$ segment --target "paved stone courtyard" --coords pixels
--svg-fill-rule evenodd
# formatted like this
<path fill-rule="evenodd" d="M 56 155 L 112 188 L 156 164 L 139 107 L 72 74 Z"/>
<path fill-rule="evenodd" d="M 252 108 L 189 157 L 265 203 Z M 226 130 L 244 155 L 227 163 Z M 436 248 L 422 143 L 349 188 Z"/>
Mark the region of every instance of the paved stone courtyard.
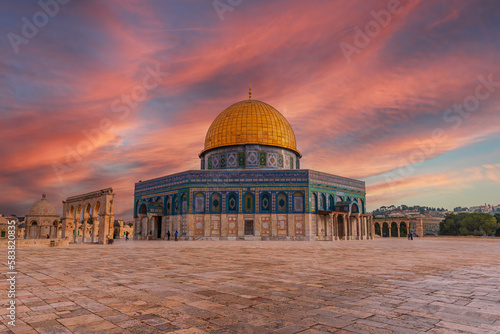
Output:
<path fill-rule="evenodd" d="M 475 333 L 500 333 L 500 241 L 480 239 L 386 239 L 367 241 L 329 242 L 217 241 L 118 241 L 113 245 L 79 245 L 51 248 L 23 248 L 18 250 L 18 321 L 16 327 L 1 326 L 0 333 L 155 333 L 164 332 L 187 333 Z M 6 308 L 1 306 L 2 322 L 6 324 Z M 5 293 L 2 297 L 2 306 L 8 301 Z M 4 269 L 7 255 L 2 251 Z M 6 291 L 6 281 L 2 278 L 2 284 Z"/>

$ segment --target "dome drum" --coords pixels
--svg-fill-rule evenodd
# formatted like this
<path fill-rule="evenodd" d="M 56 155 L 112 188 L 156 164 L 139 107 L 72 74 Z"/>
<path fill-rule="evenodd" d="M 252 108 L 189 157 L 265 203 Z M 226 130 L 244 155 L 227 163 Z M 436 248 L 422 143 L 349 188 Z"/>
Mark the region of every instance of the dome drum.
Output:
<path fill-rule="evenodd" d="M 228 169 L 254 168 L 271 169 L 300 169 L 299 160 L 301 156 L 294 151 L 285 148 L 263 145 L 234 145 L 236 146 L 223 147 L 210 150 L 202 155 L 201 166 L 201 170 Z"/>

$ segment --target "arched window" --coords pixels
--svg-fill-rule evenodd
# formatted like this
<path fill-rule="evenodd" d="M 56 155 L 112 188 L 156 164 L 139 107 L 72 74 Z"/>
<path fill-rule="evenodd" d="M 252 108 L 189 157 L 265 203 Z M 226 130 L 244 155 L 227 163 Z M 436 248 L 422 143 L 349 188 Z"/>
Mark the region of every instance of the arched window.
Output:
<path fill-rule="evenodd" d="M 326 196 L 323 194 L 321 194 L 319 206 L 320 206 L 320 210 L 325 210 L 326 208 Z"/>
<path fill-rule="evenodd" d="M 317 210 L 317 196 L 314 192 L 311 197 L 311 212 L 316 212 Z"/>
<path fill-rule="evenodd" d="M 172 208 L 173 214 L 178 214 L 179 212 L 179 202 L 178 197 L 179 196 L 175 195 L 174 194 L 172 204 Z"/>
<path fill-rule="evenodd" d="M 354 213 L 359 213 L 359 208 L 357 203 L 353 203 L 351 206 L 351 212 Z"/>
<path fill-rule="evenodd" d="M 171 198 L 168 196 L 166 196 L 165 199 L 165 204 L 164 208 L 165 214 L 169 215 L 170 213 L 171 215 Z"/>
<path fill-rule="evenodd" d="M 328 206 L 328 210 L 333 211 L 334 209 L 334 199 L 332 195 L 329 195 Z"/>
<path fill-rule="evenodd" d="M 229 193 L 227 197 L 227 212 L 230 213 L 237 213 L 239 208 L 238 195 L 237 193 L 231 192 L 233 193 Z"/>
<path fill-rule="evenodd" d="M 260 199 L 260 212 L 268 213 L 271 212 L 271 197 L 269 193 L 265 192 L 261 194 Z"/>
<path fill-rule="evenodd" d="M 142 204 L 140 207 L 139 212 L 141 214 L 147 214 L 147 208 L 146 204 Z"/>
<path fill-rule="evenodd" d="M 254 196 L 250 193 L 246 193 L 244 197 L 244 211 L 247 212 L 253 212 L 254 210 Z"/>
<path fill-rule="evenodd" d="M 184 193 L 181 197 L 182 205 L 182 209 L 181 213 L 184 214 L 188 212 L 187 205 L 187 195 L 185 194 Z"/>
<path fill-rule="evenodd" d="M 360 199 L 359 201 L 360 205 L 360 209 L 361 213 L 365 214 L 366 213 L 365 210 L 365 205 L 363 199 Z"/>
<path fill-rule="evenodd" d="M 211 197 L 211 212 L 216 213 L 220 213 L 221 211 L 221 197 L 219 193 L 213 193 Z"/>
<path fill-rule="evenodd" d="M 288 198 L 286 194 L 282 192 L 278 194 L 276 201 L 277 212 L 287 212 L 288 210 Z"/>
<path fill-rule="evenodd" d="M 302 193 L 300 192 L 296 192 L 293 196 L 294 212 L 303 212 L 304 210 L 304 197 Z"/>
<path fill-rule="evenodd" d="M 343 202 L 344 200 L 341 196 L 337 196 L 337 198 L 336 202 Z"/>
<path fill-rule="evenodd" d="M 203 213 L 205 210 L 205 196 L 202 192 L 198 193 L 194 196 L 194 211 L 197 213 Z"/>

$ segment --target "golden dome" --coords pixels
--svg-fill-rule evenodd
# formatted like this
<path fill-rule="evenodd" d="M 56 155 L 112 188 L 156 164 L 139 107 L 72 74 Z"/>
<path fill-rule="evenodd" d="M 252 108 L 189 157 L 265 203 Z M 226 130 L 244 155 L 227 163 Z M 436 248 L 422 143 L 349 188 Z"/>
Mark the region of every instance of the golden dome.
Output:
<path fill-rule="evenodd" d="M 249 144 L 255 144 L 282 147 L 293 151 L 300 155 L 296 147 L 296 139 L 292 128 L 284 116 L 273 107 L 261 101 L 251 99 L 238 102 L 230 106 L 218 115 L 211 125 L 206 136 L 204 149 L 201 154 L 211 149 L 225 146 Z"/>

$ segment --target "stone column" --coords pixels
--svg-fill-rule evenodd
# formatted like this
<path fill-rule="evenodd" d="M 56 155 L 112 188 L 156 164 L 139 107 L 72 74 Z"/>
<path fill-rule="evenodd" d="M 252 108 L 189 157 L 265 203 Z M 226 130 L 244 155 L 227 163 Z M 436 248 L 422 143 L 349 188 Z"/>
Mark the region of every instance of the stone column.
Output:
<path fill-rule="evenodd" d="M 79 226 L 78 225 L 79 221 L 80 220 L 76 219 L 75 218 L 74 225 L 73 242 L 75 243 L 77 242 L 78 230 Z"/>
<path fill-rule="evenodd" d="M 107 244 L 108 242 L 109 234 L 110 220 L 114 218 L 114 215 L 103 214 L 99 214 L 99 243 L 102 244 Z"/>
<path fill-rule="evenodd" d="M 370 237 L 370 231 L 368 229 L 368 217 L 364 217 L 364 220 L 363 218 L 365 225 L 365 233 L 366 239 L 367 241 Z"/>
<path fill-rule="evenodd" d="M 330 213 L 329 215 L 325 215 L 325 223 L 326 233 L 327 239 L 332 240 L 333 240 L 333 215 Z"/>
<path fill-rule="evenodd" d="M 97 232 L 96 219 L 97 218 L 93 218 L 92 225 L 92 243 L 95 243 Z"/>
<path fill-rule="evenodd" d="M 338 219 L 338 215 L 336 214 L 334 214 L 334 232 L 335 240 L 339 240 L 339 232 Z"/>
<path fill-rule="evenodd" d="M 400 225 L 402 223 L 397 224 L 398 238 L 400 238 Z"/>
<path fill-rule="evenodd" d="M 392 221 L 389 225 L 388 223 L 388 229 L 389 237 L 392 237 L 391 233 L 392 227 Z"/>
<path fill-rule="evenodd" d="M 67 220 L 66 218 L 62 218 L 62 233 L 61 238 L 63 239 L 65 238 L 66 230 L 66 226 Z"/>
<path fill-rule="evenodd" d="M 361 229 L 360 218 L 359 214 L 357 214 L 355 219 L 357 232 L 356 233 L 356 239 L 359 240 L 361 239 L 361 231 L 362 233 Z"/>
<path fill-rule="evenodd" d="M 86 242 L 85 241 L 86 235 L 87 219 L 85 219 L 83 220 L 82 231 L 82 243 Z"/>
<path fill-rule="evenodd" d="M 349 235 L 348 237 L 349 229 L 347 225 L 348 223 L 349 225 L 349 219 L 348 221 L 349 215 L 343 215 L 342 218 L 342 223 L 344 226 L 344 240 L 349 240 Z"/>

